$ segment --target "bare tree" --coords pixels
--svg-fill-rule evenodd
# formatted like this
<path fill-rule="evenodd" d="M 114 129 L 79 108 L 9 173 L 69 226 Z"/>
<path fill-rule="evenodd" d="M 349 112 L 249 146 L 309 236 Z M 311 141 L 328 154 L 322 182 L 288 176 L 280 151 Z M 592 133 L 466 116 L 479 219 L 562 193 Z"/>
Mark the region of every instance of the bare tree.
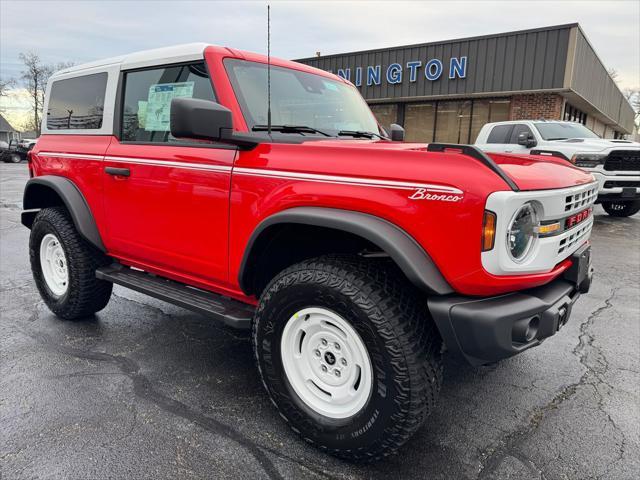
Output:
<path fill-rule="evenodd" d="M 26 88 L 33 102 L 33 115 L 31 120 L 27 123 L 26 127 L 33 130 L 39 135 L 41 129 L 41 125 L 43 114 L 43 108 L 46 85 L 49 78 L 55 71 L 73 66 L 73 62 L 60 63 L 56 65 L 46 64 L 42 63 L 38 54 L 34 52 L 21 53 L 19 57 L 24 64 L 25 68 L 22 72 L 22 79 L 25 83 Z"/>
<path fill-rule="evenodd" d="M 0 97 L 7 96 L 8 94 L 8 90 L 12 88 L 15 84 L 15 81 L 12 79 L 4 80 L 0 79 Z"/>
<path fill-rule="evenodd" d="M 28 52 L 19 54 L 20 59 L 24 64 L 25 68 L 22 73 L 22 78 L 33 103 L 33 120 L 32 125 L 39 136 L 41 127 L 43 103 L 44 103 L 44 95 L 47 81 L 53 70 L 51 66 L 42 63 L 38 54 L 34 52 Z"/>
<path fill-rule="evenodd" d="M 616 83 L 618 80 L 618 75 L 619 77 L 617 70 L 613 68 L 609 68 L 607 71 L 612 80 L 614 80 Z"/>
<path fill-rule="evenodd" d="M 636 112 L 636 114 L 640 113 L 640 88 L 627 88 L 623 90 L 623 94 L 629 102 Z"/>
<path fill-rule="evenodd" d="M 628 101 L 632 107 L 634 111 L 634 122 L 636 131 L 640 131 L 640 88 L 627 88 L 623 90 L 623 94 Z"/>

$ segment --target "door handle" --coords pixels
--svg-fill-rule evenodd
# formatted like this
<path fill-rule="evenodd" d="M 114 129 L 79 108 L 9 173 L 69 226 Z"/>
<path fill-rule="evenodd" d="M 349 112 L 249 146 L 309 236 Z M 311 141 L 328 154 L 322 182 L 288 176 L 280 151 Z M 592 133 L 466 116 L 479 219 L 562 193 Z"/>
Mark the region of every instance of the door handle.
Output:
<path fill-rule="evenodd" d="M 105 167 L 104 171 L 108 174 L 116 176 L 129 177 L 130 175 L 130 169 L 128 168 L 106 167 Z"/>

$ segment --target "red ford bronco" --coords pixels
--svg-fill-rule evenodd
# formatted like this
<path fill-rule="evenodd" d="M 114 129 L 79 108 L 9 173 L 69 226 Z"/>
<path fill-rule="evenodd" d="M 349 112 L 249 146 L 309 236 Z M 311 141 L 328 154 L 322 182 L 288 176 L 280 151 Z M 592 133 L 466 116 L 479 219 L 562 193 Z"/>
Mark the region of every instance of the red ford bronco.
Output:
<path fill-rule="evenodd" d="M 376 460 L 397 450 L 421 426 L 434 407 L 442 381 L 442 346 L 476 365 L 498 361 L 540 344 L 566 324 L 575 300 L 589 289 L 592 276 L 589 239 L 598 186 L 591 175 L 569 165 L 534 156 L 488 155 L 471 146 L 403 143 L 401 126 L 382 129 L 353 85 L 335 75 L 299 64 L 254 54 L 200 43 L 137 53 L 59 71 L 48 82 L 42 135 L 29 157 L 30 178 L 25 189 L 22 223 L 30 229 L 30 259 L 36 285 L 49 309 L 63 319 L 83 319 L 106 307 L 115 283 L 202 313 L 235 328 L 250 329 L 259 373 L 270 397 L 284 419 L 307 441 L 332 454 L 357 461 Z"/>

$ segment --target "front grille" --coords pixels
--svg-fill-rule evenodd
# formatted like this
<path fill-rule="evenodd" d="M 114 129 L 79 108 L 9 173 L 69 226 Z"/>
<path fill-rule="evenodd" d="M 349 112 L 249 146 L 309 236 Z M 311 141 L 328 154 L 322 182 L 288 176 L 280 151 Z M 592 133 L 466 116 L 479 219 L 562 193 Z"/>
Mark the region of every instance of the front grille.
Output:
<path fill-rule="evenodd" d="M 561 240 L 559 244 L 558 255 L 575 245 L 589 233 L 592 227 L 592 219 L 584 225 L 575 228 L 573 232 Z"/>
<path fill-rule="evenodd" d="M 640 150 L 615 150 L 610 153 L 605 162 L 604 169 L 608 171 L 640 171 Z"/>
<path fill-rule="evenodd" d="M 612 188 L 623 187 L 621 188 L 628 187 L 633 187 L 640 188 L 640 181 L 606 181 L 604 184 L 604 188 Z"/>
<path fill-rule="evenodd" d="M 565 196 L 565 213 L 586 206 L 590 205 L 596 200 L 598 187 L 594 186 L 571 195 Z"/>

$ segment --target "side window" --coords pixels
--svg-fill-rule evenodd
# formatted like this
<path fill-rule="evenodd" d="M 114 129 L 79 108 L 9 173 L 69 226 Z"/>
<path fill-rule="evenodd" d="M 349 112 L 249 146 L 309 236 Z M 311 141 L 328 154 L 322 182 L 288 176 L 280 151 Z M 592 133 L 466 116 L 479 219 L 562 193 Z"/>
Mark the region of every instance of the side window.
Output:
<path fill-rule="evenodd" d="M 98 129 L 102 128 L 104 104 L 108 73 L 99 73 L 54 81 L 51 88 L 47 114 L 46 125 L 48 130 L 91 129 Z"/>
<path fill-rule="evenodd" d="M 514 144 L 518 144 L 518 136 L 522 133 L 527 133 L 533 135 L 531 130 L 527 125 L 521 124 L 516 124 L 513 129 L 509 143 Z"/>
<path fill-rule="evenodd" d="M 491 131 L 487 140 L 487 143 L 494 144 L 505 144 L 509 143 L 510 136 L 513 129 L 513 125 L 496 125 Z"/>
<path fill-rule="evenodd" d="M 213 89 L 204 63 L 200 62 L 191 64 L 177 65 L 127 72 L 124 77 L 124 91 L 121 115 L 121 141 L 170 143 L 177 142 L 183 143 L 189 141 L 184 139 L 177 140 L 170 133 L 170 125 L 169 120 L 171 99 L 178 97 L 185 97 L 209 100 L 215 100 Z"/>

